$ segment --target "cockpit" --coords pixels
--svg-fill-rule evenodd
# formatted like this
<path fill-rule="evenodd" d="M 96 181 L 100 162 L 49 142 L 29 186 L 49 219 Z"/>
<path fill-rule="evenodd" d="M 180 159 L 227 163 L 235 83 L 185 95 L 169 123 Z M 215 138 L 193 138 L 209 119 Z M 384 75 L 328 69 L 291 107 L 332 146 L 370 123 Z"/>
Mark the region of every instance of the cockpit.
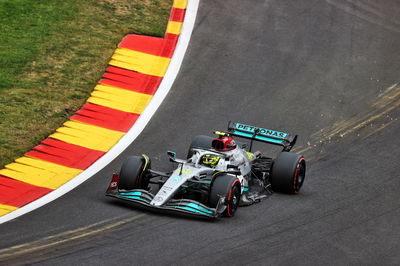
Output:
<path fill-rule="evenodd" d="M 205 166 L 211 168 L 215 168 L 220 165 L 221 166 L 225 165 L 224 164 L 225 159 L 225 155 L 221 153 L 215 152 L 211 150 L 198 149 L 194 148 L 193 151 L 194 152 L 190 162 L 194 163 L 197 166 Z"/>
<path fill-rule="evenodd" d="M 219 155 L 213 154 L 205 154 L 201 156 L 199 162 L 202 165 L 207 166 L 213 168 L 215 168 L 218 164 L 221 158 Z"/>

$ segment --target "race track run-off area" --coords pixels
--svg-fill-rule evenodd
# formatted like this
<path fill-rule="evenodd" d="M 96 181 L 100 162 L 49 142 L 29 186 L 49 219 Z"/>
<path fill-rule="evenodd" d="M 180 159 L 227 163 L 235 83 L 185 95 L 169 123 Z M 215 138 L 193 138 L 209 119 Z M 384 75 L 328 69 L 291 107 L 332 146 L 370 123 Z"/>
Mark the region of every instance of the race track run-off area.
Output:
<path fill-rule="evenodd" d="M 41 265 L 145 265 L 399 265 L 400 231 L 399 171 L 400 63 L 400 2 L 393 0 L 380 2 L 369 0 L 277 1 L 215 1 L 201 0 L 199 6 L 196 21 L 180 72 L 167 96 L 143 131 L 126 150 L 102 170 L 76 188 L 51 203 L 1 225 L 0 262 L 4 265 L 37 263 Z M 118 172 L 125 157 L 145 153 L 152 159 L 152 168 L 163 171 L 172 169 L 165 150 L 177 151 L 178 157 L 184 157 L 193 137 L 197 135 L 212 135 L 213 130 L 225 130 L 229 120 L 300 135 L 294 151 L 303 154 L 307 161 L 307 173 L 303 188 L 298 195 L 274 194 L 260 203 L 238 209 L 235 217 L 208 221 L 147 212 L 104 196 L 112 174 Z M 268 153 L 271 147 L 260 143 L 255 148 Z"/>
<path fill-rule="evenodd" d="M 179 70 L 192 30 L 195 17 L 189 16 L 185 19 L 187 0 L 175 0 L 172 6 L 165 34 L 163 38 L 129 34 L 122 39 L 110 60 L 107 68 L 84 105 L 65 123 L 46 139 L 26 153 L 23 157 L 17 159 L 0 170 L 0 224 L 9 221 L 44 205 L 52 201 L 73 189 L 102 169 L 124 150 L 141 132 L 167 94 Z M 179 40 L 179 50 L 174 53 Z M 188 14 L 195 12 L 188 10 Z"/>

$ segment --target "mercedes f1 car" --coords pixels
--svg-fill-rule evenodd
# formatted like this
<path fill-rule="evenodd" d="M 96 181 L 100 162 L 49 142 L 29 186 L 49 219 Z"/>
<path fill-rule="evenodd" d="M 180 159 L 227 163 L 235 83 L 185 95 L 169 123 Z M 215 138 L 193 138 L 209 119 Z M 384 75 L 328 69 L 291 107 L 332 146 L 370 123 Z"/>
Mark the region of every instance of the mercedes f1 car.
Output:
<path fill-rule="evenodd" d="M 176 169 L 171 172 L 162 172 L 151 169 L 150 159 L 146 155 L 138 156 L 130 156 L 124 161 L 119 174 L 114 174 L 105 195 L 121 200 L 128 201 L 135 205 L 166 212 L 178 212 L 198 216 L 214 218 L 222 216 L 233 216 L 239 206 L 248 205 L 257 202 L 271 194 L 273 191 L 294 194 L 299 193 L 304 181 L 306 169 L 306 164 L 303 156 L 290 152 L 296 141 L 297 137 L 286 133 L 243 124 L 229 122 L 227 132 L 216 131 L 217 138 L 201 135 L 195 137 L 190 145 L 186 159 L 178 159 L 175 152 L 167 151 L 169 160 L 177 165 Z M 254 141 L 283 146 L 283 150 L 274 158 L 265 157 L 259 152 L 250 152 Z M 232 137 L 238 137 L 251 141 L 247 151 L 247 145 L 236 143 Z"/>

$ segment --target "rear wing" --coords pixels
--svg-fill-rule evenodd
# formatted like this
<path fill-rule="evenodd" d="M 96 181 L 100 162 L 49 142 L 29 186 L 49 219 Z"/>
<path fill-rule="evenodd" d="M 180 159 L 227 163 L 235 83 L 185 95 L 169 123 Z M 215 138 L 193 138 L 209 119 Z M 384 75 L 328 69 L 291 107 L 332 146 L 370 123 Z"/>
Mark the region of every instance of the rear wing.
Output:
<path fill-rule="evenodd" d="M 250 147 L 250 152 L 252 147 L 252 143 L 254 140 L 263 142 L 271 144 L 283 146 L 283 151 L 290 151 L 295 144 L 297 139 L 297 135 L 291 135 L 288 133 L 252 126 L 240 123 L 229 122 L 228 127 L 228 134 L 239 137 L 249 139 L 251 140 Z"/>

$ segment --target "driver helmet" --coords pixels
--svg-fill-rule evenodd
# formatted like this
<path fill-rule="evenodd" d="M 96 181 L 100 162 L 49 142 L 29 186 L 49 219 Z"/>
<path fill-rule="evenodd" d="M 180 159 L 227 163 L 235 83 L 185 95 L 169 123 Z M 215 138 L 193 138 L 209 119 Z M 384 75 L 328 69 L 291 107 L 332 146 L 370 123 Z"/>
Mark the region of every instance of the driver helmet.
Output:
<path fill-rule="evenodd" d="M 217 165 L 220 159 L 220 156 L 215 155 L 211 154 L 206 154 L 202 156 L 201 161 L 202 164 L 207 166 L 214 167 Z"/>
<path fill-rule="evenodd" d="M 217 138 L 212 141 L 212 146 L 215 150 L 220 151 L 229 151 L 235 149 L 237 145 L 233 138 L 229 136 L 223 136 L 218 138 Z"/>

